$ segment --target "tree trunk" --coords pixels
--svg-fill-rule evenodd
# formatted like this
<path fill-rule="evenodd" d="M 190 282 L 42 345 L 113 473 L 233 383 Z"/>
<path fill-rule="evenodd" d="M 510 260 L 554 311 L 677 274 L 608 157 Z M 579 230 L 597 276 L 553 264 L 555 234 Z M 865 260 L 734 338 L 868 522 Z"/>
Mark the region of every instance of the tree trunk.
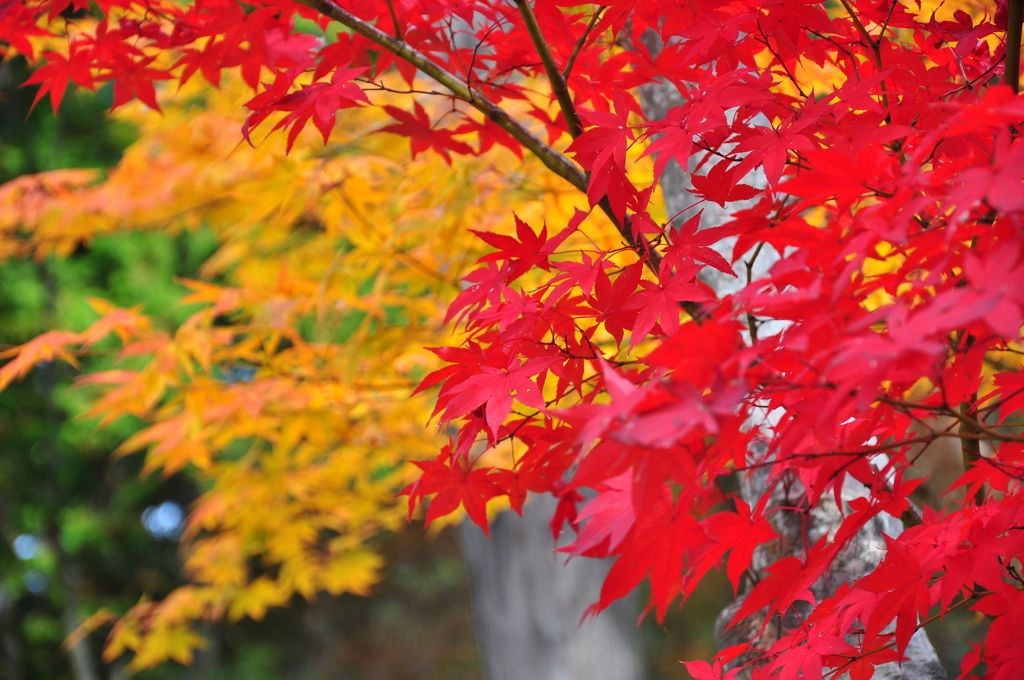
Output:
<path fill-rule="evenodd" d="M 598 617 L 581 622 L 582 613 L 597 599 L 609 563 L 580 557 L 564 565 L 565 556 L 557 552 L 547 524 L 557 502 L 549 496 L 533 497 L 520 517 L 509 511 L 501 514 L 494 520 L 489 539 L 473 522 L 464 521 L 459 530 L 482 669 L 487 680 L 640 680 L 645 673 L 637 621 L 639 610 L 631 597 L 619 602 Z"/>
<path fill-rule="evenodd" d="M 70 636 L 75 633 L 82 622 L 79 611 L 81 602 L 80 593 L 80 576 L 76 566 L 69 562 L 68 556 L 64 555 L 58 544 L 54 541 L 55 551 L 58 557 L 59 567 L 66 592 L 65 602 L 62 614 L 62 621 L 65 635 Z M 68 652 L 69 659 L 73 677 L 77 680 L 100 680 L 97 663 L 92 650 L 89 645 L 88 636 L 83 636 Z"/>
<path fill-rule="evenodd" d="M 22 658 L 21 641 L 18 635 L 17 624 L 16 602 L 4 588 L 0 587 L 0 643 L 3 653 L 2 677 L 6 680 L 24 680 L 24 674 Z"/>
<path fill-rule="evenodd" d="M 809 516 L 788 509 L 799 505 L 804 490 L 794 476 L 790 484 L 776 485 L 766 509 L 771 523 L 781 538 L 756 549 L 751 567 L 760 578 L 766 568 L 778 560 L 788 556 L 804 557 L 804 547 L 821 540 L 842 523 L 843 515 L 831 494 L 823 498 Z M 829 572 L 810 588 L 819 601 L 833 595 L 842 584 L 860 579 L 875 569 L 885 555 L 885 535 L 896 538 L 904 528 L 901 521 L 883 512 L 869 522 L 840 554 Z M 924 629 L 919 629 L 912 638 L 905 652 L 907 659 L 903 664 L 889 663 L 877 666 L 873 676 L 874 680 L 944 680 L 948 677 Z M 735 602 L 721 612 L 716 627 L 716 640 L 720 648 L 745 642 L 755 635 L 764 621 L 764 613 L 754 614 L 730 630 L 724 630 L 745 598 L 744 592 Z M 752 506 L 760 501 L 765 492 L 769 468 L 762 467 L 745 474 L 741 482 L 741 496 Z M 774 617 L 758 640 L 758 648 L 767 649 L 778 639 L 784 627 L 795 627 L 800 623 L 791 611 L 787 617 Z M 842 503 L 868 496 L 868 488 L 848 477 L 841 492 Z M 753 667 L 749 667 L 737 677 L 745 680 L 750 677 Z M 849 674 L 836 675 L 835 680 L 849 680 Z M 737 664 L 748 659 L 741 657 Z M 893 632 L 891 626 L 884 632 Z"/>

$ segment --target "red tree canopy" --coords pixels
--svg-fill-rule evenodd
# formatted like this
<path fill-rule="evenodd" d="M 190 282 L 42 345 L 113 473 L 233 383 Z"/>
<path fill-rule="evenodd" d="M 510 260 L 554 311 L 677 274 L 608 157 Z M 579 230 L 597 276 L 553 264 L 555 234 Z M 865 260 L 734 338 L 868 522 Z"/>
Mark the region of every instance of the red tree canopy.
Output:
<path fill-rule="evenodd" d="M 721 562 L 745 597 L 734 618 L 800 612 L 768 649 L 749 642 L 723 651 L 716 664 L 690 664 L 697 678 L 732 677 L 721 665 L 739 657 L 758 660 L 754 677 L 871 676 L 874 665 L 900 659 L 918 627 L 954 608 L 967 605 L 991 618 L 985 638 L 963 665 L 993 678 L 1024 677 L 1024 580 L 1019 571 L 1024 542 L 1024 442 L 1021 326 L 1024 321 L 1024 147 L 1019 138 L 1024 102 L 1018 95 L 1021 0 L 1005 0 L 990 12 L 968 3 L 934 13 L 911 2 L 851 0 L 825 4 L 787 0 L 628 0 L 597 6 L 570 1 L 424 0 L 194 0 L 7 0 L 0 4 L 0 40 L 39 64 L 33 78 L 56 109 L 69 83 L 91 88 L 112 81 L 115 107 L 135 98 L 157 109 L 156 88 L 200 76 L 217 85 L 222 69 L 239 68 L 253 92 L 243 136 L 255 143 L 270 123 L 293 139 L 310 123 L 326 137 L 345 107 L 374 105 L 374 90 L 409 91 L 408 108 L 385 107 L 395 122 L 382 129 L 410 137 L 412 153 L 483 154 L 495 144 L 538 156 L 608 218 L 580 213 L 567 224 L 519 224 L 517 236 L 479 233 L 495 252 L 482 258 L 448 313 L 467 333 L 462 345 L 433 350 L 450 365 L 426 378 L 421 388 L 439 387 L 436 414 L 452 440 L 406 492 L 411 507 L 430 498 L 427 521 L 462 508 L 485 528 L 487 500 L 506 495 L 517 510 L 529 491 L 561 498 L 554 530 L 568 522 L 579 533 L 566 552 L 573 556 L 616 557 L 595 612 L 650 578 L 651 606 L 659 617 Z M 912 506 L 907 468 L 935 441 L 953 438 L 962 443 L 965 495 L 941 513 Z M 861 531 L 882 514 L 908 519 L 909 529 L 884 539 L 884 558 L 873 572 L 820 596 L 814 592 Z M 810 520 L 825 503 L 837 502 L 840 520 L 782 559 L 758 565 L 756 557 L 777 538 L 779 512 Z M 691 176 L 693 202 L 683 216 L 664 216 L 652 195 L 674 160 Z M 639 105 L 638 87 L 676 88 L 680 102 L 657 117 Z M 622 247 L 606 251 L 583 238 L 609 221 L 621 232 Z M 451 112 L 432 120 L 418 99 L 448 97 Z M 483 465 L 482 450 L 511 446 L 508 466 Z M 745 502 L 726 480 L 739 472 L 759 489 Z M 713 269 L 735 284 L 709 285 Z M 842 495 L 852 485 L 865 491 L 855 499 Z"/>

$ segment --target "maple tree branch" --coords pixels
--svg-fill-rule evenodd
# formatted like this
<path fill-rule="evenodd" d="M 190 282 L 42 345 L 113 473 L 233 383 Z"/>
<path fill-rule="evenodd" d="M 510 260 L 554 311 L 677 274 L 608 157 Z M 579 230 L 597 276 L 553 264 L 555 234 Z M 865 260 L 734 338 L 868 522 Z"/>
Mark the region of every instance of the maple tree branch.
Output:
<path fill-rule="evenodd" d="M 945 431 L 933 431 L 929 434 L 896 441 L 888 442 L 858 450 L 842 451 L 804 452 L 790 454 L 790 459 L 813 460 L 837 457 L 863 457 L 881 453 L 891 452 L 892 450 L 915 444 L 923 444 L 930 445 L 941 438 L 961 439 L 988 440 L 989 438 L 982 435 L 967 435 L 963 433 Z M 997 468 L 1004 472 L 1024 481 L 1024 469 L 988 458 L 981 457 L 980 460 Z M 777 460 L 773 459 L 736 467 L 730 469 L 734 472 L 743 472 L 778 464 Z M 1009 441 L 1024 442 L 1024 438 L 1014 438 Z"/>
<path fill-rule="evenodd" d="M 396 12 L 394 7 L 393 0 L 387 0 L 387 3 L 397 39 L 404 42 L 404 38 L 399 24 Z"/>
<path fill-rule="evenodd" d="M 766 242 L 763 241 L 759 243 L 751 257 L 745 262 L 747 285 L 751 286 L 753 278 L 753 268 Z M 756 317 L 753 313 L 748 311 L 746 314 L 751 338 L 751 344 L 757 344 L 758 340 L 758 323 Z"/>
<path fill-rule="evenodd" d="M 451 97 L 450 93 L 437 90 L 421 90 L 412 88 L 398 89 L 384 85 L 383 81 L 377 82 L 369 78 L 363 78 L 361 77 L 354 80 L 357 82 L 365 84 L 364 91 L 373 91 L 388 92 L 394 94 L 419 94 L 432 96 Z"/>
<path fill-rule="evenodd" d="M 1022 23 L 1024 23 L 1024 0 L 1009 0 L 1008 11 L 1008 22 L 1006 36 L 1005 59 L 1004 82 L 1012 88 L 1015 93 L 1019 93 L 1022 29 Z"/>
<path fill-rule="evenodd" d="M 806 31 L 817 38 L 828 42 L 835 46 L 837 50 L 843 53 L 847 58 L 849 64 L 855 65 L 857 62 L 852 52 L 833 38 L 822 33 L 807 26 L 801 25 L 801 29 Z"/>
<path fill-rule="evenodd" d="M 839 0 L 852 20 L 857 30 L 865 41 L 877 52 L 877 48 L 875 40 L 870 34 L 857 16 L 853 8 L 848 0 Z"/>
<path fill-rule="evenodd" d="M 565 156 L 548 145 L 521 124 L 513 119 L 505 110 L 481 94 L 474 91 L 456 76 L 407 43 L 391 36 L 347 11 L 332 0 L 294 0 L 300 4 L 309 7 L 334 20 L 407 61 L 447 88 L 458 98 L 470 104 L 511 135 L 539 158 L 548 168 L 580 190 L 586 192 L 587 180 L 583 171 Z"/>
<path fill-rule="evenodd" d="M 578 55 L 594 27 L 600 18 L 601 13 L 607 8 L 604 6 L 599 6 L 592 17 L 582 36 L 577 42 L 573 50 L 562 74 L 562 78 L 567 81 L 570 75 L 576 59 Z"/>
<path fill-rule="evenodd" d="M 759 20 L 757 24 L 758 30 L 762 37 L 762 41 L 755 38 L 755 41 L 760 42 L 764 45 L 776 60 L 782 67 L 790 81 L 796 88 L 801 97 L 807 96 L 791 71 L 782 59 L 778 52 L 771 46 L 768 38 L 763 29 Z"/>
<path fill-rule="evenodd" d="M 709 146 L 703 142 L 698 140 L 694 140 L 693 145 L 713 155 L 732 162 L 737 163 L 741 162 L 742 159 L 721 152 Z"/>
<path fill-rule="evenodd" d="M 924 420 L 910 413 L 910 409 L 926 411 L 940 415 L 947 415 L 959 421 L 962 426 L 958 433 L 943 433 L 939 435 L 973 441 L 995 441 L 1019 443 L 1024 442 L 1024 437 L 1010 434 L 1004 434 L 987 426 L 979 419 L 970 417 L 963 406 L 959 410 L 946 405 L 931 405 L 918 402 L 906 402 L 882 396 L 878 402 L 904 409 L 903 413 L 924 423 Z"/>
<path fill-rule="evenodd" d="M 878 47 L 880 47 L 881 43 L 892 19 L 897 4 L 896 2 L 892 2 L 885 20 L 881 26 L 879 35 L 876 41 L 876 51 L 878 51 Z"/>
<path fill-rule="evenodd" d="M 583 132 L 583 127 L 568 90 L 567 84 L 556 64 L 552 53 L 544 37 L 529 0 L 515 0 L 528 33 L 540 57 L 554 94 L 565 118 L 570 135 L 575 139 Z"/>
<path fill-rule="evenodd" d="M 923 628 L 953 611 L 968 603 L 985 596 L 992 595 L 993 591 L 985 590 L 972 592 L 970 596 L 965 597 L 945 610 L 933 615 L 924 621 L 918 623 L 915 630 Z M 898 644 L 895 638 L 888 643 L 882 646 L 855 656 L 846 657 L 848 661 L 828 672 L 822 676 L 826 680 L 833 677 L 860 659 L 864 658 L 893 647 Z"/>
<path fill-rule="evenodd" d="M 849 0 L 840 0 L 858 31 L 870 47 L 873 53 L 876 66 L 881 69 L 883 65 L 881 50 L 882 37 L 884 37 L 885 29 L 892 16 L 892 8 L 877 40 L 873 38 L 859 18 L 856 14 Z M 888 108 L 889 104 L 888 97 L 884 92 L 884 80 L 879 83 L 879 87 L 882 89 L 881 100 L 884 107 Z M 887 123 L 891 123 L 890 118 L 891 114 L 887 114 L 886 119 Z"/>
<path fill-rule="evenodd" d="M 963 461 L 965 472 L 969 471 L 973 464 L 981 460 L 980 447 L 981 440 L 966 438 L 961 441 Z M 960 434 L 970 435 L 979 434 L 978 422 L 969 417 L 970 403 L 965 402 L 960 405 Z M 976 493 L 976 501 L 979 506 L 984 504 L 984 494 L 980 485 Z M 977 400 L 976 393 L 972 402 Z"/>
<path fill-rule="evenodd" d="M 473 89 L 427 56 L 407 43 L 391 36 L 349 12 L 332 0 L 293 0 L 340 23 L 412 64 L 451 91 L 454 96 L 466 102 L 487 116 L 490 120 L 510 134 L 541 160 L 545 166 L 583 192 L 587 191 L 588 177 L 579 167 L 564 155 L 545 143 L 524 126 L 512 118 L 504 109 Z M 618 219 L 605 196 L 598 204 L 622 236 L 656 275 L 660 270 L 661 256 L 647 244 L 635 238 L 628 224 L 624 224 Z M 693 317 L 700 315 L 701 306 L 691 302 L 685 302 L 680 305 Z"/>

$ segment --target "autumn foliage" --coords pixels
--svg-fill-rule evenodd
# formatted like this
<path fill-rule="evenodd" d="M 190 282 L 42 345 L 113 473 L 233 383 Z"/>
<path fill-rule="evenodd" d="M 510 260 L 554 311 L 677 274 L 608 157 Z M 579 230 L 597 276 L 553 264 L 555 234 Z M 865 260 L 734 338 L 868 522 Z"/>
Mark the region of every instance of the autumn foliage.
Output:
<path fill-rule="evenodd" d="M 1024 102 L 1018 95 L 1021 2 L 925 9 L 914 3 L 688 0 L 587 5 L 573 2 L 368 0 L 138 2 L 99 0 L 86 21 L 73 14 L 85 6 L 61 0 L 0 3 L 0 38 L 40 64 L 35 77 L 56 106 L 70 81 L 87 88 L 112 81 L 115 108 L 133 99 L 158 109 L 156 81 L 184 84 L 200 76 L 215 85 L 237 68 L 246 87 L 247 120 L 232 132 L 218 127 L 209 144 L 283 145 L 297 153 L 304 128 L 354 141 L 364 133 L 342 122 L 366 114 L 377 131 L 409 137 L 414 163 L 434 162 L 423 189 L 499 152 L 538 159 L 567 192 L 578 190 L 581 210 L 506 214 L 499 229 L 486 210 L 463 221 L 489 250 L 464 277 L 443 318 L 459 330 L 455 340 L 431 350 L 443 365 L 422 377 L 416 394 L 436 394 L 433 413 L 446 439 L 403 490 L 411 514 L 424 503 L 428 523 L 462 509 L 485 529 L 487 503 L 503 496 L 517 510 L 530 493 L 551 493 L 561 499 L 552 529 L 570 525 L 577 537 L 564 551 L 573 557 L 616 557 L 594 613 L 648 579 L 657 617 L 721 564 L 743 598 L 734 620 L 800 611 L 785 633 L 764 649 L 749 641 L 687 667 L 698 678 L 735 677 L 729 662 L 742 657 L 757 677 L 871 677 L 875 665 L 900 660 L 918 627 L 964 605 L 989 618 L 983 638 L 963 662 L 963 675 L 1010 679 L 1024 674 L 1024 579 L 1020 572 L 1024 541 L 1024 374 L 1020 373 L 1024 316 L 1024 147 L 1019 138 Z M 347 298 L 325 266 L 310 276 L 293 275 L 307 256 L 288 266 L 270 266 L 275 240 L 256 241 L 266 252 L 226 252 L 223 261 L 260 271 L 240 289 L 193 282 L 190 300 L 205 306 L 171 338 L 152 330 L 135 311 L 111 310 L 85 333 L 54 332 L 10 353 L 0 378 L 8 382 L 42 359 L 64 358 L 114 332 L 125 344 L 124 354 L 153 356 L 143 371 L 92 374 L 85 383 L 113 385 L 98 400 L 96 414 L 140 413 L 160 420 L 125 446 L 149 449 L 153 465 L 228 466 L 231 442 L 250 437 L 268 443 L 258 474 L 296 467 L 298 489 L 343 478 L 381 480 L 339 453 L 307 481 L 302 464 L 322 460 L 325 431 L 345 447 L 359 447 L 370 417 L 345 402 L 345 386 L 361 379 L 341 345 L 287 330 L 298 313 L 318 319 Z M 958 439 L 965 469 L 943 511 L 912 505 L 908 469 L 935 441 Z M 883 513 L 908 525 L 886 538 L 878 568 L 821 599 L 812 593 L 864 528 Z M 3 250 L 14 255 L 66 249 L 97 232 L 75 220 L 27 223 L 23 216 L 4 224 Z M 841 522 L 758 573 L 751 561 L 778 536 L 778 516 L 810 517 L 830 500 L 841 508 Z M 656 188 L 671 159 L 690 172 L 695 204 L 735 208 L 723 221 L 662 214 Z M 342 207 L 318 214 L 317 256 L 347 258 L 350 220 Z M 676 86 L 683 102 L 656 121 L 644 117 L 635 90 L 657 80 Z M 192 524 L 229 563 L 251 545 L 200 511 Z M 364 266 L 363 279 L 381 293 L 366 312 L 381 315 L 394 259 Z M 340 552 L 358 514 L 344 513 L 335 524 L 310 526 L 310 536 L 333 530 Z M 216 366 L 260 366 L 253 384 L 213 378 Z M 755 504 L 732 492 L 734 476 L 764 484 Z M 61 190 L 59 179 L 56 186 L 9 188 L 5 201 Z M 282 410 L 302 410 L 306 426 L 280 429 Z M 740 280 L 728 289 L 705 283 L 713 269 Z M 417 233 L 432 249 L 452 246 L 445 233 Z M 201 579 L 212 603 L 224 589 L 212 575 Z M 302 593 L 329 582 L 266 584 Z M 757 259 L 778 258 L 763 277 L 753 276 Z M 233 430 L 210 427 L 214 418 L 238 418 Z M 360 164 L 345 155 L 308 163 Z M 141 211 L 163 209 L 160 195 L 144 202 Z M 265 545 L 260 554 L 289 555 L 287 548 Z M 413 305 L 411 282 L 395 287 Z M 393 492 L 393 478 L 370 491 Z M 403 207 L 384 219 L 409 219 Z M 131 634 L 116 644 L 141 645 Z"/>
<path fill-rule="evenodd" d="M 298 595 L 313 599 L 319 591 L 365 593 L 379 578 L 380 558 L 372 541 L 382 531 L 400 527 L 407 513 L 395 493 L 412 480 L 415 469 L 405 461 L 430 458 L 442 444 L 427 428 L 431 408 L 427 394 L 409 398 L 419 379 L 441 363 L 422 347 L 451 340 L 442 323 L 444 309 L 458 291 L 458 278 L 482 251 L 468 225 L 502 231 L 515 227 L 508 205 L 528 215 L 572 214 L 573 205 L 542 181 L 524 181 L 535 165 L 508 153 L 485 166 L 470 157 L 449 166 L 432 154 L 409 163 L 407 146 L 395 135 L 369 135 L 387 120 L 379 110 L 367 108 L 346 117 L 325 158 L 322 139 L 304 134 L 286 157 L 286 140 L 276 135 L 255 150 L 239 144 L 237 103 L 246 86 L 227 74 L 216 91 L 197 80 L 163 101 L 161 117 L 127 106 L 116 115 L 139 126 L 140 138 L 101 183 L 93 171 L 62 171 L 20 178 L 0 189 L 5 218 L 5 252 L 17 256 L 66 255 L 83 240 L 110 233 L 195 230 L 218 246 L 200 269 L 201 280 L 183 280 L 187 320 L 171 329 L 137 309 L 122 310 L 93 299 L 100 320 L 82 332 L 53 331 L 20 348 L 3 369 L 5 381 L 27 371 L 40 359 L 82 362 L 78 390 L 95 398 L 90 415 L 104 425 L 127 415 L 147 424 L 115 452 L 116 457 L 147 449 L 146 472 L 190 470 L 208 490 L 195 505 L 183 541 L 186 574 L 193 583 L 158 603 L 143 603 L 117 625 L 107 655 L 131 649 L 135 668 L 171 659 L 187 662 L 202 639 L 193 628 L 207 617 L 254 618 Z M 89 626 L 110 620 L 101 614 Z"/>

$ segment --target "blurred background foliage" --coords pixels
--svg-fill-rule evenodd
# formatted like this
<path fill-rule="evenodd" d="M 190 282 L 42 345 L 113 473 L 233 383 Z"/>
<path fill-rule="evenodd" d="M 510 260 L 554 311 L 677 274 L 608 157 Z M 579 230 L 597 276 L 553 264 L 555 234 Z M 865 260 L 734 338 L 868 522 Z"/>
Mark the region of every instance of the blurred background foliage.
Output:
<path fill-rule="evenodd" d="M 79 417 L 89 406 L 85 398 L 69 387 L 77 371 L 64 363 L 44 364 L 0 394 L 0 679 L 112 680 L 126 676 L 123 664 L 106 665 L 99 657 L 105 626 L 69 653 L 62 643 L 84 620 L 102 609 L 123 613 L 143 596 L 159 598 L 183 583 L 176 541 L 184 512 L 203 489 L 186 471 L 167 477 L 141 476 L 141 454 L 115 460 L 110 453 L 142 424 L 125 417 L 104 430 Z M 271 610 L 263 622 L 209 623 L 201 632 L 209 643 L 190 667 L 167 664 L 135 674 L 143 680 L 384 679 L 443 678 L 455 680 L 480 678 L 456 532 L 449 528 L 430 538 L 418 523 L 399 533 L 387 533 L 376 539 L 386 560 L 385 577 L 370 597 L 321 595 L 311 604 L 297 597 L 287 608 Z M 141 232 L 98 237 L 66 258 L 5 261 L 0 268 L 0 350 L 25 342 L 50 328 L 81 330 L 96 318 L 85 298 L 96 296 L 125 307 L 142 304 L 146 313 L 176 327 L 195 310 L 178 303 L 187 292 L 175 278 L 192 278 L 218 245 L 211 232 L 201 230 L 176 234 Z M 20 57 L 0 64 L 0 182 L 52 169 L 112 167 L 137 136 L 132 126 L 107 118 L 111 92 L 73 90 L 56 116 L 45 103 L 30 111 L 35 88 L 20 88 L 30 72 Z M 686 617 L 671 616 L 664 627 L 644 624 L 652 679 L 686 676 L 678 659 L 706 657 L 713 653 L 711 622 L 728 595 L 725 579 L 713 581 L 688 607 Z M 87 361 L 110 361 L 101 354 Z"/>

